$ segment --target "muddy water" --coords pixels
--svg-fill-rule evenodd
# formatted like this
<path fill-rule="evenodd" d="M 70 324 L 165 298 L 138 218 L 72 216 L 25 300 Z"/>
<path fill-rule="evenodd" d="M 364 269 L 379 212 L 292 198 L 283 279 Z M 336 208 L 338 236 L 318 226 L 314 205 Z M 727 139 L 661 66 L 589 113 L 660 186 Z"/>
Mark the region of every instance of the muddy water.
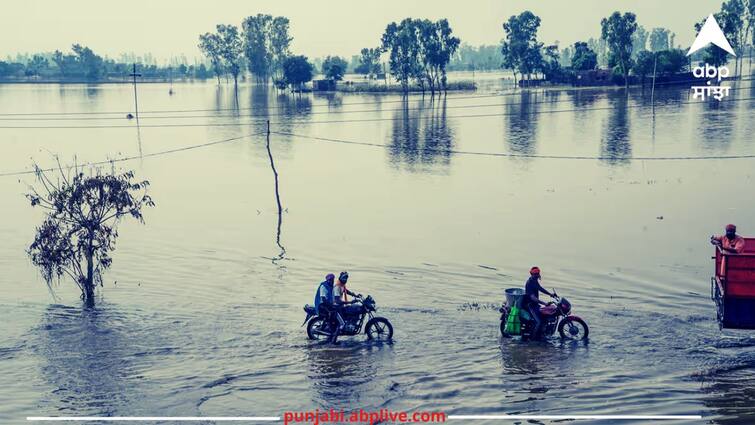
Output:
<path fill-rule="evenodd" d="M 3 423 L 23 423 L 26 415 L 278 415 L 285 410 L 338 407 L 442 410 L 454 414 L 699 414 L 719 424 L 755 421 L 755 339 L 747 332 L 719 331 L 709 293 L 711 266 L 708 236 L 735 221 L 743 234 L 755 234 L 751 159 L 657 160 L 653 158 L 753 155 L 753 88 L 744 80 L 721 105 L 694 102 L 683 89 L 658 89 L 654 114 L 648 90 L 604 90 L 503 92 L 492 79 L 477 93 L 451 94 L 441 99 L 364 95 L 307 95 L 297 98 L 242 85 L 238 93 L 209 84 L 175 84 L 172 97 L 164 85 L 140 86 L 140 130 L 122 117 L 133 108 L 130 86 L 114 86 L 0 85 L 0 113 L 86 113 L 78 115 L 1 116 L 0 127 L 60 126 L 105 128 L 0 128 L 0 173 L 28 170 L 32 161 L 52 166 L 54 153 L 71 163 L 137 157 L 114 165 L 150 180 L 157 207 L 146 212 L 146 226 L 125 221 L 96 311 L 83 311 L 73 284 L 63 280 L 49 291 L 23 253 L 42 217 L 22 196 L 32 175 L 0 177 L 2 207 L 0 258 L 0 417 Z M 396 329 L 394 344 L 371 344 L 354 337 L 336 348 L 309 343 L 300 325 L 305 305 L 325 273 L 349 269 L 352 289 L 376 297 L 379 314 L 389 317 Z M 532 344 L 499 339 L 497 305 L 505 288 L 522 285 L 530 265 L 542 267 L 545 286 L 557 288 L 592 327 L 589 344 L 566 344 L 557 340 Z M 262 135 L 168 154 L 162 152 L 264 131 L 268 120 L 284 211 L 279 229 L 272 171 Z"/>

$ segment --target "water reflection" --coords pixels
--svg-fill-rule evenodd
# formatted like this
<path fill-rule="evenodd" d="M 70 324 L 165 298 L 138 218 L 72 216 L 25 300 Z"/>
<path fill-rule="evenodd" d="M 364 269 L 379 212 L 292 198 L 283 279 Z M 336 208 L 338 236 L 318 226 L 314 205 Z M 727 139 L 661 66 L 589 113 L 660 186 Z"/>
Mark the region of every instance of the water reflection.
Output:
<path fill-rule="evenodd" d="M 133 350 L 140 342 L 130 340 L 133 333 L 124 326 L 124 317 L 117 313 L 103 308 L 86 310 L 52 304 L 46 311 L 41 325 L 37 331 L 40 336 L 38 347 L 39 354 L 44 360 L 41 367 L 41 375 L 50 384 L 51 392 L 45 396 L 55 400 L 47 404 L 55 406 L 59 414 L 94 415 L 106 416 L 121 413 L 129 413 L 140 392 L 138 382 L 133 379 L 135 366 L 130 359 Z"/>
<path fill-rule="evenodd" d="M 505 108 L 506 130 L 507 128 L 506 137 L 510 152 L 518 154 L 531 155 L 536 153 L 537 130 L 538 118 L 538 104 L 536 101 L 537 94 L 527 91 L 523 91 L 517 101 L 508 102 Z"/>
<path fill-rule="evenodd" d="M 568 92 L 572 104 L 574 109 L 576 109 L 577 114 L 586 114 L 590 111 L 580 111 L 580 109 L 591 108 L 601 98 L 600 94 L 591 91 L 583 90 L 574 90 Z"/>
<path fill-rule="evenodd" d="M 601 142 L 601 151 L 600 156 L 604 158 L 603 160 L 609 164 L 614 165 L 628 163 L 632 153 L 630 121 L 628 106 L 629 100 L 627 92 L 621 91 L 609 97 L 609 106 L 608 117 L 604 126 L 603 135 Z"/>
<path fill-rule="evenodd" d="M 314 96 L 315 99 L 324 99 L 327 103 L 328 107 L 338 110 L 342 107 L 343 103 L 343 95 L 333 92 L 326 92 L 322 93 L 315 93 Z"/>
<path fill-rule="evenodd" d="M 702 105 L 700 112 L 696 119 L 700 136 L 698 139 L 702 147 L 707 151 L 724 152 L 729 148 L 733 138 L 732 136 L 735 123 L 733 119 L 733 112 L 737 105 L 733 102 L 710 100 Z"/>
<path fill-rule="evenodd" d="M 734 424 L 755 423 L 755 411 L 753 407 L 755 403 L 755 375 L 752 371 L 755 367 L 755 357 L 751 351 L 737 356 L 737 360 L 727 360 L 728 366 L 718 367 L 706 376 L 702 384 L 702 388 L 705 394 L 704 404 L 717 414 L 716 423 L 725 424 Z"/>
<path fill-rule="evenodd" d="M 454 143 L 454 130 L 449 124 L 447 117 L 446 101 L 445 97 L 441 99 L 419 100 L 416 106 L 410 107 L 408 99 L 404 99 L 400 107 L 394 111 L 388 151 L 390 158 L 390 163 L 395 166 L 405 165 L 410 171 L 424 171 L 439 170 L 439 166 L 446 167 L 450 164 L 451 153 Z"/>
<path fill-rule="evenodd" d="M 91 99 L 97 97 L 100 93 L 100 88 L 98 84 L 87 84 L 86 87 L 86 95 Z"/>
<path fill-rule="evenodd" d="M 323 408 L 343 409 L 347 411 L 355 406 L 366 407 L 379 399 L 369 397 L 369 393 L 373 390 L 375 385 L 374 380 L 384 356 L 389 354 L 390 345 L 373 346 L 357 340 L 345 340 L 337 348 L 328 344 L 314 343 L 306 347 L 309 370 L 306 376 L 314 391 L 313 402 Z"/>

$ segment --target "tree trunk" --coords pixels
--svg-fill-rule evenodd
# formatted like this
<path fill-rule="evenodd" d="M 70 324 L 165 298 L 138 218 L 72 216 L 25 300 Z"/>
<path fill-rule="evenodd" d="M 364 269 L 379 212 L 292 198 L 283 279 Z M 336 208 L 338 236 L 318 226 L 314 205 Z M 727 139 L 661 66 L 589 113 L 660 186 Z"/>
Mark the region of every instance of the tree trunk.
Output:
<path fill-rule="evenodd" d="M 95 306 L 94 284 L 93 279 L 93 254 L 91 248 L 87 252 L 86 258 L 87 264 L 87 272 L 86 279 L 84 283 L 84 299 L 86 307 L 90 308 Z"/>

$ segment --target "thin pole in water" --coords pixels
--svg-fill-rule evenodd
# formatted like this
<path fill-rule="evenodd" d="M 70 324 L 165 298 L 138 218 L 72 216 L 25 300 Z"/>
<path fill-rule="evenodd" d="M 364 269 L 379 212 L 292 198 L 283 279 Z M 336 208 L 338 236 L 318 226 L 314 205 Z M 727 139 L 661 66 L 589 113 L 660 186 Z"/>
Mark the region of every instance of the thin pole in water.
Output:
<path fill-rule="evenodd" d="M 654 65 L 653 78 L 651 90 L 651 106 L 654 117 L 655 110 L 654 107 L 654 92 L 656 77 L 657 57 L 657 52 L 654 52 Z"/>
<path fill-rule="evenodd" d="M 285 247 L 281 243 L 282 216 L 283 210 L 279 190 L 279 184 L 278 173 L 274 163 L 274 161 L 270 146 L 270 121 L 267 119 L 267 127 L 266 148 L 269 158 L 271 167 L 274 177 L 274 185 L 278 216 L 276 238 L 276 244 L 281 250 L 279 255 L 273 259 L 273 263 L 284 258 L 286 253 Z"/>
<path fill-rule="evenodd" d="M 137 86 L 137 77 L 139 77 L 143 75 L 137 73 L 136 70 L 136 63 L 134 63 L 133 66 L 133 72 L 129 75 L 133 77 L 134 98 L 135 108 L 135 116 L 138 124 L 139 117 L 138 110 Z"/>

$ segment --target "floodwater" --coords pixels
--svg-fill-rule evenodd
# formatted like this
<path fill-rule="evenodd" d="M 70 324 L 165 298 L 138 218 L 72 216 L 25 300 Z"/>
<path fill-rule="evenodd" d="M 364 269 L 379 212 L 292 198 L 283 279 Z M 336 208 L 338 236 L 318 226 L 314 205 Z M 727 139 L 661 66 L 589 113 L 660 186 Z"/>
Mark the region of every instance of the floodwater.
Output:
<path fill-rule="evenodd" d="M 133 110 L 133 90 L 128 85 L 0 85 L 0 113 L 35 113 L 25 116 L 0 115 L 0 174 L 27 171 L 33 162 L 52 167 L 56 153 L 65 164 L 119 160 L 111 166 L 149 180 L 156 207 L 145 211 L 146 226 L 125 220 L 94 311 L 83 310 L 74 283 L 64 279 L 50 292 L 24 253 L 43 214 L 22 197 L 33 175 L 0 176 L 0 320 L 0 423 L 24 423 L 27 415 L 206 416 L 278 416 L 284 411 L 320 408 L 438 410 L 451 414 L 618 414 L 699 415 L 718 424 L 755 422 L 755 337 L 746 331 L 719 331 L 709 294 L 712 250 L 707 239 L 733 221 L 744 235 L 754 235 L 753 159 L 710 159 L 754 154 L 755 85 L 740 81 L 723 102 L 700 102 L 680 88 L 657 88 L 653 109 L 649 89 L 536 90 L 516 93 L 499 90 L 496 78 L 487 78 L 479 91 L 442 97 L 311 94 L 288 96 L 253 86 L 241 86 L 238 92 L 211 84 L 175 84 L 171 96 L 166 85 L 145 83 L 139 87 L 140 128 L 123 117 Z M 524 343 L 499 337 L 497 308 L 506 287 L 521 287 L 532 264 L 542 267 L 545 285 L 566 296 L 591 328 L 589 343 Z M 363 337 L 345 339 L 337 348 L 306 341 L 302 312 L 325 273 L 350 271 L 352 290 L 372 295 L 396 329 L 394 344 L 368 344 Z M 283 211 L 280 228 L 272 171 L 262 135 L 269 119 L 271 149 L 278 173 Z M 255 136 L 186 150 L 182 148 L 251 134 Z"/>

